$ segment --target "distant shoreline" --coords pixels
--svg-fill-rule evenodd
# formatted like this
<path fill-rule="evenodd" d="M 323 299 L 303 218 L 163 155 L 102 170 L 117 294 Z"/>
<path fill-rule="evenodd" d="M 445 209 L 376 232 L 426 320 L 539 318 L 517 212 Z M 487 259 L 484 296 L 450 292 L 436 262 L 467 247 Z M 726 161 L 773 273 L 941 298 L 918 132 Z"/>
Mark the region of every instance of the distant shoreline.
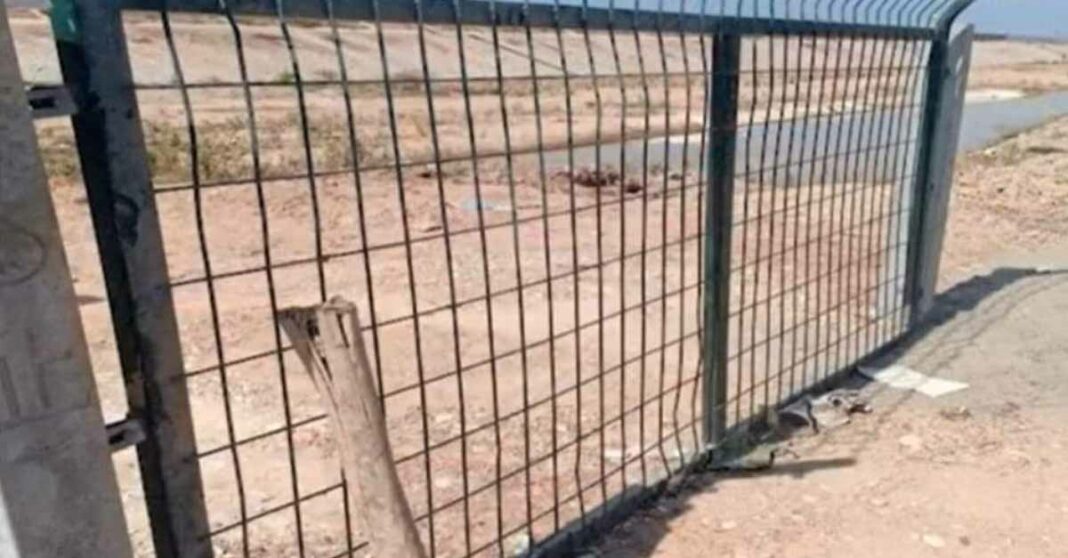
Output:
<path fill-rule="evenodd" d="M 993 33 L 979 32 L 974 35 L 975 41 L 1003 41 L 1026 42 L 1034 43 L 1038 42 L 1053 43 L 1068 43 L 1068 37 L 1032 35 L 1025 35 L 1006 33 Z"/>

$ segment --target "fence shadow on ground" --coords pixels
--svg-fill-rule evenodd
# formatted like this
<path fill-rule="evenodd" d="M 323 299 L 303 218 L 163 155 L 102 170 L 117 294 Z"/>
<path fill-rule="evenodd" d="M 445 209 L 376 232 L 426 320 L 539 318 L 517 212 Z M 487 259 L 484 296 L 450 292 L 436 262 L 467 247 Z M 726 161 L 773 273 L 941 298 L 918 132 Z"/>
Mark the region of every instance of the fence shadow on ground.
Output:
<path fill-rule="evenodd" d="M 925 318 L 914 331 L 906 335 L 894 349 L 893 357 L 910 348 L 926 338 L 936 330 L 957 319 L 960 314 L 974 310 L 985 300 L 1009 287 L 1015 286 L 1021 281 L 1037 277 L 1068 276 L 1068 269 L 1049 269 L 1002 267 L 996 269 L 985 275 L 978 275 L 957 284 L 937 296 L 933 307 Z M 1043 291 L 1054 286 L 1056 282 L 1043 282 L 1031 288 L 1016 292 L 1007 296 L 1005 304 L 999 305 L 998 311 L 969 319 L 969 321 L 980 319 L 990 323 L 995 322 L 1022 302 Z M 950 325 L 948 332 L 957 329 Z"/>
<path fill-rule="evenodd" d="M 1018 306 L 1031 298 L 1068 281 L 1068 269 L 1049 269 L 1002 267 L 983 275 L 978 275 L 958 283 L 936 297 L 932 308 L 918 325 L 886 349 L 860 364 L 886 366 L 899 360 L 908 353 L 920 363 L 931 365 L 924 370 L 937 370 L 958 357 L 967 343 L 1003 319 Z M 627 533 L 628 557 L 651 556 L 669 531 L 671 522 L 691 509 L 690 498 L 699 493 L 716 490 L 717 481 L 784 475 L 799 479 L 816 470 L 854 466 L 858 460 L 854 457 L 828 459 L 804 459 L 777 464 L 765 470 L 724 474 L 697 472 L 674 486 L 664 489 L 667 497 L 651 499 L 645 504 L 641 521 L 629 524 L 633 531 Z M 820 386 L 821 390 L 843 387 L 859 388 L 871 383 L 868 379 L 854 372 L 856 367 L 837 373 L 832 381 Z M 875 431 L 877 436 L 887 417 L 892 415 L 912 397 L 907 395 L 880 413 Z M 569 556 L 589 558 L 601 555 L 588 549 L 572 552 Z M 866 446 L 866 442 L 849 448 L 853 455 L 859 455 Z M 990 301 L 981 312 L 968 313 L 977 310 L 986 301 Z M 1032 281 L 1039 278 L 1049 278 L 1043 281 Z M 629 529 L 626 524 L 619 529 Z"/>
<path fill-rule="evenodd" d="M 895 363 L 907 354 L 911 365 L 933 376 L 950 366 L 974 340 L 999 323 L 1024 302 L 1068 281 L 1068 269 L 999 267 L 986 274 L 974 276 L 957 284 L 937 296 L 932 307 L 923 320 L 887 352 L 869 361 L 870 366 L 883 367 Z M 916 393 L 905 393 L 889 408 L 880 414 L 875 430 L 878 435 L 886 420 L 914 397 Z M 853 387 L 863 387 L 872 381 L 858 374 L 851 374 L 846 381 Z M 863 451 L 875 436 L 871 436 L 852 448 L 854 454 Z"/>

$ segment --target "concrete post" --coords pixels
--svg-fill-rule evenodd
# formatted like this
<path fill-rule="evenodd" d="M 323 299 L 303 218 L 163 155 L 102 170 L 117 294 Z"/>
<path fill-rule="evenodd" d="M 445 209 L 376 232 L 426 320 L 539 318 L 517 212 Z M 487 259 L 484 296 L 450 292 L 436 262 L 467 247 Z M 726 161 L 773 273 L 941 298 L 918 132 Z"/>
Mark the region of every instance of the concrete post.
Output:
<path fill-rule="evenodd" d="M 4 4 L 0 1 L 0 558 L 107 557 L 131 557 L 130 544 L 76 301 L 19 71 Z"/>

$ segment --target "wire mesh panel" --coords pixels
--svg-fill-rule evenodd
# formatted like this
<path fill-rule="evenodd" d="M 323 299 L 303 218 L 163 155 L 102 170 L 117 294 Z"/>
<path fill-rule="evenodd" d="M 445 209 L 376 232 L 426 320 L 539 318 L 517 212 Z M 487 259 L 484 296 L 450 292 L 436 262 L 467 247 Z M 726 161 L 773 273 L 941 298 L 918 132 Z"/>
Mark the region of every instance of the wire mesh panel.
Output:
<path fill-rule="evenodd" d="M 122 26 L 148 170 L 182 357 L 207 516 L 201 539 L 223 556 L 338 556 L 366 554 L 359 510 L 350 510 L 331 432 L 314 390 L 274 319 L 279 309 L 344 296 L 359 306 L 397 467 L 428 552 L 434 556 L 510 555 L 602 521 L 614 505 L 705 459 L 715 441 L 708 424 L 722 432 L 816 384 L 898 336 L 907 327 L 906 270 L 926 62 L 936 16 L 954 2 L 943 0 L 850 2 L 678 2 L 618 7 L 611 0 L 579 4 L 457 1 L 130 2 Z M 706 290 L 723 285 L 722 342 L 708 343 Z M 712 82 L 730 85 L 726 98 L 713 96 Z M 711 277 L 709 257 L 720 259 L 722 276 Z M 716 389 L 705 389 L 708 375 L 718 373 Z M 710 238 L 730 241 L 709 251 Z M 733 172 L 712 172 L 733 161 Z"/>
<path fill-rule="evenodd" d="M 919 129 L 922 79 L 926 72 L 927 42 L 892 37 L 796 35 L 770 35 L 750 40 L 743 45 L 732 247 L 728 411 L 736 423 L 784 401 L 854 363 L 901 334 L 906 329 L 905 265 Z"/>
<path fill-rule="evenodd" d="M 709 69 L 705 35 L 677 31 L 678 15 L 664 14 L 663 32 L 636 31 L 621 17 L 612 32 L 523 27 L 290 21 L 282 10 L 276 18 L 240 18 L 225 11 L 216 17 L 130 13 L 125 21 L 188 373 L 205 494 L 215 546 L 236 553 L 332 555 L 358 546 L 362 538 L 345 500 L 327 424 L 309 384 L 271 319 L 275 309 L 343 295 L 361 307 L 401 478 L 431 555 L 500 554 L 512 538 L 542 539 L 605 504 L 629 486 L 653 483 L 699 452 L 699 356 L 704 96 Z M 163 35 L 166 52 L 140 52 L 139 36 Z"/>

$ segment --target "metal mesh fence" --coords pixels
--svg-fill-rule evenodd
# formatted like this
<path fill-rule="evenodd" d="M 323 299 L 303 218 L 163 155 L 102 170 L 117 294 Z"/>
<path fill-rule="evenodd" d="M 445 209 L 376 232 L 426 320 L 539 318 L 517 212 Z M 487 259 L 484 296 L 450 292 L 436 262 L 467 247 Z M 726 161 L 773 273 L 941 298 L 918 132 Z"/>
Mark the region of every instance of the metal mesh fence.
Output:
<path fill-rule="evenodd" d="M 905 264 L 920 115 L 919 85 L 926 70 L 927 46 L 921 41 L 859 37 L 817 38 L 768 36 L 763 55 L 754 39 L 748 71 L 743 70 L 743 87 L 761 92 L 740 103 L 739 171 L 734 204 L 730 326 L 730 410 L 737 421 L 783 401 L 853 363 L 902 333 L 906 327 Z"/>
<path fill-rule="evenodd" d="M 284 20 L 233 22 L 234 53 L 276 44 L 259 79 L 247 59 L 236 62 L 240 74 L 221 83 L 195 81 L 184 68 L 180 24 L 166 13 L 159 18 L 175 63 L 176 82 L 139 93 L 142 112 L 161 95 L 160 105 L 184 107 L 174 121 L 146 122 L 149 154 L 167 149 L 156 142 L 178 141 L 174 177 L 156 166 L 156 192 L 193 396 L 194 416 L 223 418 L 196 426 L 213 535 L 226 548 L 256 550 L 264 539 L 316 555 L 361 541 L 346 525 L 342 489 L 318 405 L 270 317 L 276 308 L 343 294 L 363 307 L 398 467 L 432 555 L 492 554 L 519 532 L 540 540 L 601 505 L 629 485 L 652 483 L 699 451 L 698 355 L 703 119 L 708 50 L 703 35 L 622 31 L 612 33 L 513 28 L 385 25 L 299 28 Z M 318 40 L 337 51 L 336 78 L 308 69 L 303 50 Z M 371 47 L 360 53 L 371 68 L 352 69 L 342 37 Z M 219 410 L 197 409 L 209 399 Z M 234 148 L 218 153 L 219 140 Z M 345 85 L 351 74 L 364 83 Z"/>
<path fill-rule="evenodd" d="M 360 307 L 396 462 L 427 549 L 434 556 L 503 555 L 597 520 L 613 502 L 687 469 L 707 455 L 709 414 L 723 432 L 819 383 L 901 334 L 907 326 L 905 278 L 925 74 L 933 31 L 926 26 L 949 2 L 804 3 L 751 3 L 736 7 L 675 4 L 642 11 L 506 2 L 360 2 L 338 5 L 316 4 L 259 4 L 165 4 L 155 11 L 125 11 L 122 19 L 180 343 L 208 522 L 206 537 L 217 554 L 251 556 L 342 556 L 364 552 L 358 514 L 349 508 L 328 426 L 312 386 L 273 318 L 279 308 L 345 296 Z M 726 347 L 707 346 L 710 210 L 728 219 Z M 709 392 L 706 357 L 711 349 L 727 360 L 721 385 Z M 725 156 L 734 162 L 730 186 L 708 183 Z M 710 85 L 719 77 L 737 89 L 729 99 L 715 99 Z M 729 212 L 709 202 L 710 188 L 728 187 Z M 735 124 L 717 129 L 711 112 L 724 106 Z M 733 136 L 734 152 L 713 149 L 716 133 Z M 734 44 L 715 38 L 743 31 Z"/>

